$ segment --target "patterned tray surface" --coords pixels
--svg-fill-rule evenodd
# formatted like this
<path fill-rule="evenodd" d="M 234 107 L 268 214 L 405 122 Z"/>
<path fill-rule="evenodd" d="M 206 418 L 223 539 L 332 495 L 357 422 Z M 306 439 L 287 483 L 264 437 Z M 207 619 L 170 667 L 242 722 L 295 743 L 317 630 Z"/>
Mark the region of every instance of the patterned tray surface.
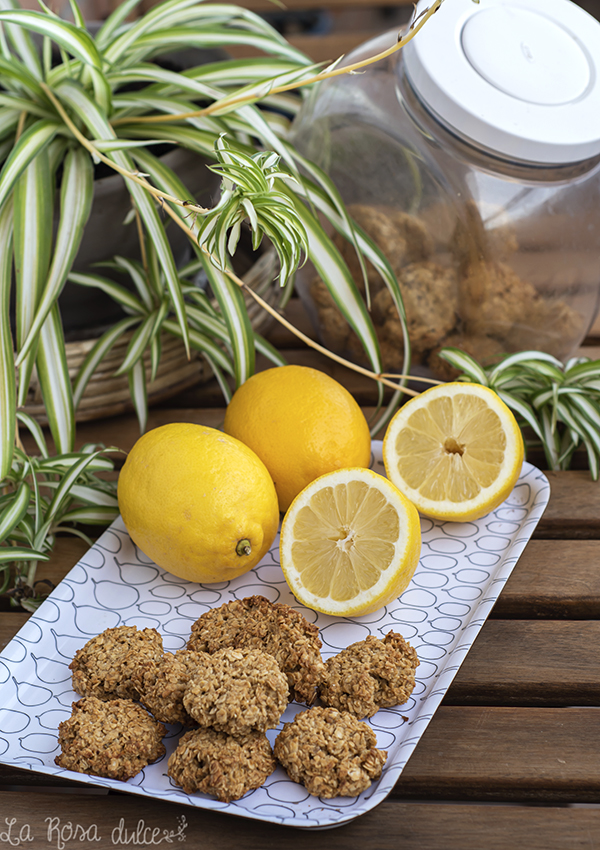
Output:
<path fill-rule="evenodd" d="M 549 483 L 540 471 L 526 463 L 513 493 L 498 509 L 477 522 L 460 524 L 422 520 L 423 543 L 420 563 L 409 587 L 396 602 L 371 615 L 351 619 L 328 617 L 304 608 L 290 594 L 279 565 L 278 539 L 256 569 L 228 583 L 203 586 L 183 581 L 161 570 L 133 545 L 120 519 L 105 532 L 0 654 L 0 762 L 39 772 L 60 775 L 88 783 L 185 804 L 305 828 L 324 828 L 347 822 L 374 807 L 389 794 L 454 677 L 532 533 L 549 499 Z M 121 625 L 158 628 L 168 652 L 185 647 L 193 622 L 208 609 L 255 593 L 291 605 L 320 627 L 324 659 L 370 634 L 381 637 L 391 629 L 401 633 L 416 649 L 420 660 L 415 688 L 409 702 L 394 709 L 381 709 L 369 722 L 377 734 L 378 747 L 388 750 L 388 759 L 381 778 L 359 797 L 328 800 L 311 797 L 279 767 L 263 787 L 228 805 L 201 794 L 187 795 L 166 776 L 167 760 L 183 730 L 169 726 L 166 756 L 126 783 L 66 771 L 56 766 L 58 723 L 69 716 L 71 703 L 79 697 L 73 692 L 68 666 L 76 650 L 106 628 Z M 382 473 L 380 442 L 373 442 L 373 468 Z M 287 721 L 307 707 L 291 702 L 281 721 Z M 267 733 L 273 743 L 278 730 Z"/>

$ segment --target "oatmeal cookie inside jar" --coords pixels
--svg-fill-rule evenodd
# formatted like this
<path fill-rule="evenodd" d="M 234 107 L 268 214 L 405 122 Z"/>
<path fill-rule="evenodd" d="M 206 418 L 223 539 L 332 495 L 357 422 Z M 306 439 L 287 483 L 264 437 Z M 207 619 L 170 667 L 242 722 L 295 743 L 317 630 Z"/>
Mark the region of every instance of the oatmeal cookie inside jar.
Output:
<path fill-rule="evenodd" d="M 384 254 L 400 285 L 412 351 L 412 364 L 446 380 L 454 375 L 438 354 L 445 345 L 464 349 L 486 366 L 515 351 L 535 348 L 565 360 L 576 352 L 597 314 L 600 288 L 600 211 L 597 204 L 600 174 L 600 24 L 569 0 L 528 1 L 516 0 L 509 15 L 500 0 L 491 0 L 483 7 L 466 0 L 445 4 L 403 49 L 364 68 L 360 74 L 331 78 L 310 93 L 292 128 L 293 143 L 328 174 L 338 188 L 354 221 Z M 373 265 L 361 268 L 353 243 L 335 231 L 332 238 L 365 301 L 380 347 L 385 372 L 405 372 L 403 326 L 387 286 Z M 325 346 L 365 363 L 363 346 L 344 318 L 339 292 L 335 298 L 315 272 L 301 280 L 299 288 Z M 364 45 L 344 62 L 379 53 L 393 45 L 398 34 L 391 31 Z M 538 70 L 519 59 L 519 43 L 531 44 Z M 556 65 L 564 62 L 557 89 Z"/>

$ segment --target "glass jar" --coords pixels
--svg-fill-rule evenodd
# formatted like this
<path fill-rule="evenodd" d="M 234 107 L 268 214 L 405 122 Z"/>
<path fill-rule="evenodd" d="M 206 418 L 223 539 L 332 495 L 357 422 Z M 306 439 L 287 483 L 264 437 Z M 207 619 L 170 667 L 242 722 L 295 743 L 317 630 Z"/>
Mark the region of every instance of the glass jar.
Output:
<path fill-rule="evenodd" d="M 293 126 L 293 143 L 332 177 L 356 222 L 379 244 L 397 274 L 405 303 L 413 360 L 443 378 L 453 377 L 450 367 L 436 355 L 443 346 L 461 347 L 486 365 L 508 352 L 537 348 L 565 360 L 578 348 L 597 314 L 600 291 L 600 23 L 568 0 L 488 0 L 448 0 L 403 49 L 359 72 L 327 80 L 311 93 Z M 360 357 L 359 341 L 334 309 L 333 298 L 314 274 L 300 281 L 299 290 L 316 322 L 323 343 L 337 351 Z M 372 266 L 367 274 L 371 314 L 378 334 L 385 372 L 402 370 L 402 329 L 390 294 Z M 348 57 L 347 63 L 381 52 L 397 40 L 395 31 L 376 38 Z M 335 233 L 334 238 L 363 293 L 367 291 L 353 247 Z"/>

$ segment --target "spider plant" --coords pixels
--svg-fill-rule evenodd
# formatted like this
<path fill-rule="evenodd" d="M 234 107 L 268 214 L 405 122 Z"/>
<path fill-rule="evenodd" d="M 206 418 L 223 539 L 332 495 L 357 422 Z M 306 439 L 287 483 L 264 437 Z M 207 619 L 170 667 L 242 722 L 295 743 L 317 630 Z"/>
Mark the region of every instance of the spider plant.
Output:
<path fill-rule="evenodd" d="M 569 468 L 573 454 L 578 447 L 584 446 L 592 479 L 597 480 L 600 474 L 600 361 L 584 357 L 574 357 L 564 363 L 547 353 L 536 351 L 524 351 L 506 356 L 498 364 L 484 368 L 460 349 L 446 348 L 439 355 L 461 372 L 458 380 L 483 384 L 494 390 L 514 412 L 524 432 L 527 444 L 531 447 L 542 446 L 548 468 L 552 470 L 564 470 Z M 528 428 L 534 434 L 532 439 L 527 437 Z"/>
<path fill-rule="evenodd" d="M 243 282 L 232 269 L 241 226 L 250 227 L 255 250 L 266 236 L 279 260 L 279 286 L 290 289 L 298 264 L 309 258 L 363 344 L 374 376 L 382 372 L 379 347 L 367 306 L 322 222 L 326 219 L 354 245 L 363 264 L 366 257 L 379 269 L 405 322 L 400 288 L 386 259 L 368 237 L 351 222 L 337 189 L 320 170 L 302 158 L 285 137 L 300 100 L 293 92 L 326 77 L 358 70 L 360 65 L 316 67 L 255 13 L 232 5 L 188 0 L 166 0 L 132 21 L 139 0 L 124 0 L 92 36 L 75 1 L 70 0 L 73 22 L 60 19 L 40 0 L 40 11 L 20 10 L 14 0 L 0 0 L 0 429 L 0 475 L 2 503 L 0 556 L 28 560 L 19 548 L 32 548 L 31 564 L 46 551 L 56 517 L 40 518 L 57 503 L 39 501 L 36 463 L 19 448 L 19 425 L 37 434 L 35 423 L 22 412 L 34 369 L 38 378 L 58 463 L 45 484 L 60 481 L 61 494 L 75 486 L 90 494 L 97 485 L 79 480 L 94 468 L 89 452 L 74 453 L 77 407 L 91 373 L 124 332 L 132 335 L 119 372 L 127 374 L 142 430 L 146 415 L 146 385 L 160 362 L 162 333 L 178 335 L 187 350 L 200 349 L 219 380 L 226 396 L 252 374 L 257 349 L 279 364 L 284 359 L 254 332 L 247 313 Z M 94 167 L 100 162 L 122 176 L 131 199 L 131 216 L 139 234 L 140 260 L 118 256 L 101 269 L 73 270 L 93 202 Z M 69 375 L 58 299 L 67 281 L 104 290 L 123 308 L 123 318 L 103 334 L 73 380 Z M 197 206 L 182 180 L 159 157 L 156 146 L 168 144 L 195 153 L 201 163 L 210 160 L 222 179 L 221 198 L 212 210 Z M 216 61 L 175 73 L 156 61 L 161 55 L 191 48 L 226 47 L 246 44 L 262 54 L 254 59 Z M 168 237 L 168 228 L 180 227 L 188 236 L 193 260 L 178 269 Z M 400 48 L 438 8 L 442 0 L 435 0 L 391 51 Z M 209 282 L 211 298 L 196 286 L 195 276 L 201 267 Z M 401 381 L 385 414 L 390 416 L 402 393 Z M 114 279 L 116 270 L 130 275 L 129 289 Z M 405 366 L 410 365 L 410 345 L 405 331 Z M 99 501 L 106 507 L 106 486 L 99 484 Z M 142 358 L 149 349 L 151 368 L 147 376 Z M 35 570 L 28 569 L 27 583 L 30 595 Z"/>

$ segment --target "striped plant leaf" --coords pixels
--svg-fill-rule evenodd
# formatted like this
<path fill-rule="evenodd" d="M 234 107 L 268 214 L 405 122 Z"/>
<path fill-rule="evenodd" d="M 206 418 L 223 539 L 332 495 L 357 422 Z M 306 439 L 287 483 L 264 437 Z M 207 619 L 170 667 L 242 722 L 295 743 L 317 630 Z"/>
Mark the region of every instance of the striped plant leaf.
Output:
<path fill-rule="evenodd" d="M 63 453 L 59 455 L 46 458 L 37 462 L 36 467 L 37 471 L 45 473 L 55 471 L 65 472 L 76 464 L 81 458 L 81 453 L 77 452 Z M 102 471 L 111 471 L 114 467 L 112 460 L 99 454 L 91 460 L 86 468 L 86 472 L 91 473 Z"/>
<path fill-rule="evenodd" d="M 112 509 L 118 507 L 118 501 L 115 493 L 108 492 L 101 489 L 84 484 L 78 484 L 76 483 L 69 486 L 68 494 L 73 498 L 90 506 L 99 507 L 104 507 Z M 44 486 L 51 490 L 57 491 L 63 482 L 59 481 L 53 481 L 49 480 L 44 482 Z M 65 516 L 61 514 L 61 520 Z"/>
<path fill-rule="evenodd" d="M 255 332 L 254 335 L 255 348 L 257 353 L 263 356 L 275 365 L 278 366 L 283 366 L 287 365 L 287 360 L 270 342 L 260 335 Z"/>
<path fill-rule="evenodd" d="M 20 349 L 16 364 L 21 363 L 36 339 L 63 287 L 81 242 L 85 225 L 90 213 L 93 195 L 93 170 L 90 157 L 84 149 L 76 148 L 69 151 L 65 158 L 61 189 L 60 216 L 52 260 L 44 290 L 26 339 Z"/>
<path fill-rule="evenodd" d="M 75 411 L 67 360 L 65 341 L 58 304 L 54 303 L 39 333 L 39 342 L 36 360 L 36 367 L 45 409 L 56 450 L 60 453 L 72 452 L 75 440 Z"/>
<path fill-rule="evenodd" d="M 517 416 L 522 418 L 535 433 L 543 442 L 544 436 L 540 427 L 537 419 L 530 405 L 508 392 L 498 390 L 497 394 Z"/>
<path fill-rule="evenodd" d="M 70 272 L 67 279 L 70 281 L 86 287 L 99 289 L 107 294 L 117 303 L 127 310 L 134 314 L 144 315 L 146 311 L 145 305 L 132 293 L 124 286 L 115 282 L 109 278 L 99 275 L 91 273 Z"/>
<path fill-rule="evenodd" d="M 68 529 L 63 525 L 70 522 L 88 525 L 92 525 L 107 526 L 117 518 L 119 514 L 118 506 L 114 507 L 104 506 L 99 505 L 94 507 L 81 507 L 70 510 L 62 514 L 61 519 L 61 529 L 67 531 L 72 531 L 72 529 Z"/>
<path fill-rule="evenodd" d="M 449 347 L 440 349 L 439 356 L 464 374 L 472 381 L 488 386 L 488 378 L 483 368 L 471 357 L 463 351 L 457 348 Z"/>
<path fill-rule="evenodd" d="M 217 365 L 211 356 L 204 351 L 204 357 L 219 385 L 226 404 L 230 403 L 233 393 L 222 371 Z"/>
<path fill-rule="evenodd" d="M 381 357 L 377 337 L 371 320 L 359 291 L 340 253 L 310 210 L 299 199 L 294 198 L 295 206 L 308 237 L 310 259 L 313 263 L 318 274 L 326 284 L 339 309 L 360 339 L 373 371 L 378 374 L 382 372 Z"/>
<path fill-rule="evenodd" d="M 138 359 L 128 373 L 129 390 L 130 394 L 138 420 L 140 433 L 144 433 L 147 422 L 148 410 L 147 387 L 146 377 L 144 364 L 142 359 Z"/>
<path fill-rule="evenodd" d="M 160 264 L 172 302 L 174 311 L 182 331 L 182 338 L 188 355 L 190 346 L 184 304 L 174 257 L 159 214 L 154 201 L 146 190 L 137 183 L 125 178 L 130 192 L 146 228 L 148 238 L 158 256 Z M 109 138 L 114 133 L 107 120 L 97 108 L 86 92 L 68 80 L 60 86 L 59 94 L 75 112 L 79 114 L 96 138 Z M 115 151 L 110 155 L 118 165 L 132 172 L 136 170 L 128 154 L 122 151 Z"/>
<path fill-rule="evenodd" d="M 117 255 L 114 258 L 115 267 L 128 273 L 138 293 L 140 299 L 148 311 L 153 308 L 153 304 L 152 295 L 148 287 L 146 278 L 142 264 L 135 260 Z"/>
<path fill-rule="evenodd" d="M 529 368 L 539 372 L 538 367 L 545 363 L 554 366 L 556 371 L 549 372 L 540 372 L 540 374 L 553 375 L 560 373 L 561 378 L 563 365 L 560 360 L 551 355 L 544 352 L 521 351 L 507 356 L 489 371 L 489 380 L 492 385 L 496 378 L 517 364 L 521 367 L 520 371 L 524 368 Z"/>
<path fill-rule="evenodd" d="M 42 75 L 42 70 L 38 51 L 34 42 L 27 28 L 6 23 L 5 28 L 9 38 L 23 63 L 29 70 L 32 75 L 41 79 Z M 14 0 L 0 0 L 0 10 L 14 11 L 20 9 L 19 3 Z"/>
<path fill-rule="evenodd" d="M 234 368 L 226 353 L 211 337 L 194 329 L 190 329 L 189 333 L 190 345 L 192 349 L 199 351 L 208 358 L 209 356 L 216 366 L 228 374 L 234 375 Z M 176 337 L 181 338 L 181 329 L 177 322 L 167 319 L 163 324 L 163 329 Z"/>
<path fill-rule="evenodd" d="M 47 226 L 54 216 L 54 177 L 50 167 L 48 148 L 44 148 L 31 162 L 16 182 L 14 190 L 14 246 L 16 293 L 16 346 L 18 350 L 22 347 L 32 326 L 35 314 L 47 277 L 52 247 L 52 229 Z M 19 374 L 18 405 L 24 406 L 38 346 L 34 344 L 22 362 Z"/>
<path fill-rule="evenodd" d="M 0 481 L 6 477 L 11 467 L 16 433 L 16 405 L 15 366 L 13 354 L 13 343 L 10 322 L 10 296 L 12 272 L 13 210 L 12 199 L 9 199 L 0 211 Z"/>
<path fill-rule="evenodd" d="M 26 427 L 33 438 L 39 452 L 42 457 L 49 457 L 49 452 L 43 430 L 37 421 L 29 414 L 22 410 L 17 410 L 17 420 Z"/>
<path fill-rule="evenodd" d="M 0 11 L 0 22 L 18 25 L 27 31 L 38 33 L 49 38 L 84 63 L 101 69 L 101 60 L 94 42 L 89 33 L 68 22 L 41 12 L 20 9 L 12 11 Z"/>
<path fill-rule="evenodd" d="M 38 548 L 43 541 L 62 508 L 69 498 L 76 492 L 77 480 L 86 470 L 89 465 L 101 451 L 83 455 L 78 462 L 72 466 L 59 482 L 53 482 L 57 485 L 39 528 L 36 531 L 36 540 L 35 544 Z M 52 482 L 45 482 L 48 487 Z"/>
<path fill-rule="evenodd" d="M 149 314 L 143 319 L 134 332 L 128 347 L 124 358 L 115 373 L 115 375 L 127 374 L 141 359 L 150 341 L 157 317 L 159 311 L 155 311 Z"/>
<path fill-rule="evenodd" d="M 4 541 L 21 521 L 26 514 L 29 506 L 31 495 L 31 489 L 26 481 L 22 481 L 19 485 L 10 503 L 4 508 L 0 514 L 0 542 Z"/>
<path fill-rule="evenodd" d="M 231 28 L 226 25 L 213 24 L 199 29 L 189 29 L 182 27 L 175 27 L 156 31 L 142 36 L 136 40 L 135 51 L 130 54 L 133 61 L 138 61 L 144 57 L 162 52 L 180 50 L 187 48 L 197 48 L 202 49 L 220 47 L 249 46 L 264 53 L 308 64 L 308 60 L 302 53 L 287 42 L 277 40 L 268 35 L 264 35 L 254 32 Z M 109 51 L 105 51 L 107 59 Z"/>
<path fill-rule="evenodd" d="M 237 285 L 231 281 L 227 275 L 217 269 L 214 265 L 203 253 L 198 251 L 198 257 L 207 276 L 229 332 L 229 338 L 233 354 L 235 379 L 237 387 L 253 374 L 255 361 L 254 336 L 241 291 Z M 180 197 L 189 197 L 186 188 L 172 170 L 147 152 L 136 152 L 134 156 L 137 164 L 150 174 L 155 185 L 172 195 Z M 183 218 L 186 214 L 184 209 L 177 208 L 178 214 Z"/>
<path fill-rule="evenodd" d="M 115 36 L 121 27 L 125 25 L 129 17 L 140 4 L 141 0 L 123 0 L 125 1 L 115 6 L 96 34 L 95 41 L 98 49 L 102 50 L 108 45 L 115 40 Z"/>
<path fill-rule="evenodd" d="M 27 547 L 11 546 L 9 547 L 0 547 L 0 563 L 7 563 L 21 561 L 49 561 L 50 555 L 39 550 Z"/>
<path fill-rule="evenodd" d="M 12 190 L 16 181 L 32 161 L 52 140 L 61 126 L 56 121 L 40 120 L 26 130 L 15 144 L 0 173 L 0 208 Z"/>
<path fill-rule="evenodd" d="M 83 360 L 73 384 L 73 401 L 76 410 L 78 408 L 86 388 L 92 376 L 104 358 L 122 335 L 139 321 L 139 317 L 128 317 L 114 324 L 99 338 Z"/>
<path fill-rule="evenodd" d="M 32 74 L 28 67 L 14 58 L 8 59 L 0 57 L 0 75 L 2 79 L 3 88 L 13 92 L 18 95 L 26 94 L 35 100 L 41 102 L 45 101 L 45 97 L 36 74 Z"/>

